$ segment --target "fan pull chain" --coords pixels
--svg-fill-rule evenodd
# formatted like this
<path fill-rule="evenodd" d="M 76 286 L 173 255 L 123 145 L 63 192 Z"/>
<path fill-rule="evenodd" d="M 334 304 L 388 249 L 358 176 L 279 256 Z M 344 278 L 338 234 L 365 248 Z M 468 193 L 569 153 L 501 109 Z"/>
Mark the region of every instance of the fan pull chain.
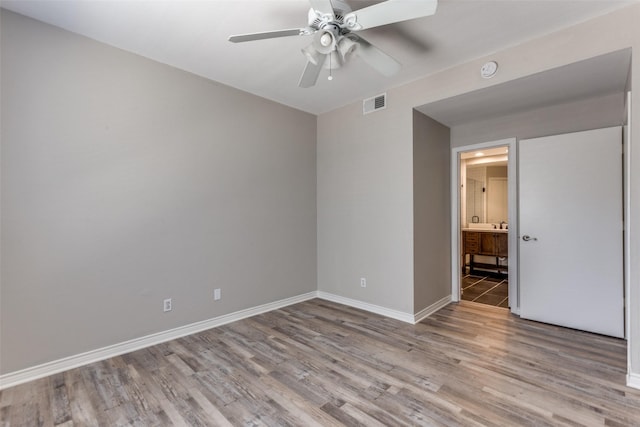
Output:
<path fill-rule="evenodd" d="M 333 80 L 332 71 L 332 53 L 329 53 L 329 64 L 330 62 L 329 70 L 329 74 L 328 79 L 329 81 Z"/>

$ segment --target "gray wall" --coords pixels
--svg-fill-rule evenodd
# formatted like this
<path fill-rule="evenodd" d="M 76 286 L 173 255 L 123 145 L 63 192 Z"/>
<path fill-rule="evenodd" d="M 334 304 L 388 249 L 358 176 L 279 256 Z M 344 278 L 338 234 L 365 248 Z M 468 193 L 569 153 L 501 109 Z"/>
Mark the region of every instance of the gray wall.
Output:
<path fill-rule="evenodd" d="M 449 147 L 450 129 L 414 109 L 413 114 L 413 191 L 414 273 L 414 314 L 428 307 L 451 294 L 451 261 L 450 257 L 451 245 L 450 178 L 450 151 Z"/>
<path fill-rule="evenodd" d="M 640 5 L 635 4 L 618 11 L 533 40 L 388 90 L 388 108 L 381 112 L 362 117 L 360 101 L 318 117 L 318 285 L 337 294 L 357 298 L 370 303 L 400 310 L 413 310 L 413 205 L 412 112 L 415 107 L 492 86 L 630 47 L 640 51 Z M 632 372 L 640 376 L 640 226 L 634 223 L 634 218 L 640 218 L 640 149 L 631 149 L 631 280 L 629 301 L 632 308 L 630 337 Z M 354 281 L 362 271 L 373 271 L 380 282 L 380 288 L 360 293 L 354 289 Z M 481 66 L 489 60 L 498 61 L 501 70 L 491 79 L 482 79 L 479 72 Z M 640 88 L 640 55 L 634 54 L 632 60 L 631 86 Z M 640 136 L 640 108 L 635 108 L 631 134 Z M 640 106 L 640 90 L 635 90 L 632 95 L 633 105 Z M 356 209 L 353 198 L 365 201 Z M 340 257 L 346 253 L 348 259 L 344 263 Z"/>
<path fill-rule="evenodd" d="M 451 145 L 457 147 L 514 137 L 523 139 L 560 134 L 621 125 L 624 117 L 625 93 L 615 93 L 542 108 L 526 112 L 508 115 L 481 121 L 451 127 Z"/>
<path fill-rule="evenodd" d="M 6 373 L 160 331 L 316 290 L 316 117 L 2 10 L 1 34 L 2 112 L 2 223 L 1 373 Z M 162 299 L 173 297 L 173 312 L 162 313 Z M 213 302 L 213 288 L 222 288 L 222 301 Z"/>
<path fill-rule="evenodd" d="M 361 103 L 318 116 L 317 166 L 318 170 L 318 290 L 396 310 L 405 313 L 413 313 L 413 303 L 412 198 L 412 110 L 405 111 L 394 107 L 395 98 L 388 97 L 388 108 L 363 116 Z M 361 288 L 359 278 L 367 277 L 367 288 Z"/>

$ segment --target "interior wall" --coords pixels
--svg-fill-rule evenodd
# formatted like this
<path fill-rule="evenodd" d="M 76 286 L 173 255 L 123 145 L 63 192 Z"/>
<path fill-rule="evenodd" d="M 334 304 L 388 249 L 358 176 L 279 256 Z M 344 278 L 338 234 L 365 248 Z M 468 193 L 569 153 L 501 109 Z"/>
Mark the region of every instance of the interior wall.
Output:
<path fill-rule="evenodd" d="M 451 127 L 451 146 L 458 147 L 512 137 L 522 139 L 561 134 L 622 125 L 624 118 L 625 93 L 615 93 L 542 108 L 529 111 Z"/>
<path fill-rule="evenodd" d="M 451 210 L 442 208 L 450 205 L 450 151 L 449 147 L 450 129 L 414 109 L 413 115 L 413 221 L 414 245 L 414 314 L 429 307 L 451 294 L 451 262 L 450 258 L 451 244 L 450 234 L 451 224 Z"/>
<path fill-rule="evenodd" d="M 2 140 L 1 179 L 1 329 L 2 339 L 0 372 L 7 373 L 124 341 L 316 290 L 316 117 L 201 78 L 4 10 L 1 14 L 1 136 Z M 162 313 L 164 298 L 173 298 L 173 311 Z M 213 288 L 221 288 L 222 300 L 213 302 Z"/>
<path fill-rule="evenodd" d="M 507 173 L 507 166 L 487 166 L 487 180 L 492 177 L 499 178 L 507 178 L 508 174 Z"/>
<path fill-rule="evenodd" d="M 412 125 L 412 116 L 405 114 L 400 105 L 394 105 L 395 99 L 390 97 L 386 108 L 363 116 L 361 103 L 318 116 L 317 170 L 318 214 L 317 234 L 318 238 L 318 290 L 409 314 L 413 312 L 413 222 Z M 360 287 L 360 278 L 367 278 L 367 288 Z"/>
<path fill-rule="evenodd" d="M 520 78 L 625 48 L 640 50 L 640 4 L 634 4 L 615 12 L 533 40 L 388 90 L 388 109 L 363 117 L 360 102 L 351 104 L 318 117 L 318 229 L 319 233 L 318 274 L 320 288 L 330 288 L 334 293 L 350 296 L 386 307 L 406 305 L 414 293 L 413 278 L 406 273 L 413 271 L 413 201 L 406 193 L 412 191 L 411 124 L 413 108 L 422 105 Z M 630 339 L 632 374 L 637 375 L 640 385 L 640 309 L 640 245 L 640 227 L 631 224 L 631 282 L 630 304 L 634 309 L 631 317 L 632 331 Z M 388 289 L 375 294 L 360 294 L 352 288 L 356 271 L 373 270 L 385 280 L 380 284 Z M 640 150 L 631 150 L 632 163 L 631 182 L 631 218 L 635 218 L 640 210 Z M 498 61 L 501 70 L 491 79 L 482 79 L 479 72 L 481 65 L 490 60 Z M 631 86 L 640 88 L 640 55 L 634 54 L 632 60 Z M 373 209 L 354 209 L 354 198 L 365 195 L 370 207 L 383 207 L 380 211 Z M 342 263 L 340 255 L 357 244 L 359 251 L 352 250 L 350 259 Z M 632 123 L 632 135 L 640 135 L 640 118 Z M 640 89 L 632 93 L 633 105 L 640 105 Z M 370 246 L 361 246 L 363 236 L 375 236 Z M 381 179 L 367 179 L 372 176 L 388 178 L 389 183 L 380 184 Z M 452 128 L 452 137 L 462 144 L 461 134 L 455 135 Z M 383 251 L 390 256 L 382 259 L 377 255 Z M 354 269 L 343 266 L 354 260 Z M 376 160 L 365 165 L 363 157 Z M 368 170 L 367 166 L 377 168 L 376 173 Z M 385 232 L 380 232 L 379 225 L 384 224 Z M 638 117 L 640 109 L 635 109 L 633 115 Z M 362 148 L 365 144 L 367 148 L 366 155 Z"/>

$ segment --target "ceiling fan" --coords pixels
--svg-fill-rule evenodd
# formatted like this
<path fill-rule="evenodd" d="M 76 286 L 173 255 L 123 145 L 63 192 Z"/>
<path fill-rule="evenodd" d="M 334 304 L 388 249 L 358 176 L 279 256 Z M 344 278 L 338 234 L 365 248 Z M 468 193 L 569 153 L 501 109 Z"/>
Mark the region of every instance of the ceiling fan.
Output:
<path fill-rule="evenodd" d="M 357 54 L 369 65 L 385 76 L 391 76 L 400 70 L 401 64 L 392 57 L 354 33 L 358 31 L 407 20 L 433 15 L 437 7 L 437 0 L 389 0 L 354 11 L 349 6 L 344 0 L 309 0 L 311 7 L 308 13 L 308 27 L 237 35 L 230 36 L 228 40 L 235 43 L 290 36 L 313 36 L 313 42 L 301 50 L 308 60 L 298 84 L 300 87 L 307 88 L 315 85 L 322 68 L 337 68 L 346 62 L 351 54 Z"/>

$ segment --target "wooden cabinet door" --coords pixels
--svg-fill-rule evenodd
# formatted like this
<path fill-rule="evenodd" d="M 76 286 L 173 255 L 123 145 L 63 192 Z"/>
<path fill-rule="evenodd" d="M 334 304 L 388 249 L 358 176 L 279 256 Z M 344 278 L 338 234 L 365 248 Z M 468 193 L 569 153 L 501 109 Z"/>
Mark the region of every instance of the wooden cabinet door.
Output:
<path fill-rule="evenodd" d="M 508 255 L 508 233 L 495 233 L 496 237 L 497 247 L 497 251 L 496 256 L 503 257 L 507 257 Z"/>
<path fill-rule="evenodd" d="M 495 233 L 481 233 L 480 240 L 480 249 L 479 253 L 485 255 L 493 256 L 496 252 L 496 246 L 494 237 Z"/>

